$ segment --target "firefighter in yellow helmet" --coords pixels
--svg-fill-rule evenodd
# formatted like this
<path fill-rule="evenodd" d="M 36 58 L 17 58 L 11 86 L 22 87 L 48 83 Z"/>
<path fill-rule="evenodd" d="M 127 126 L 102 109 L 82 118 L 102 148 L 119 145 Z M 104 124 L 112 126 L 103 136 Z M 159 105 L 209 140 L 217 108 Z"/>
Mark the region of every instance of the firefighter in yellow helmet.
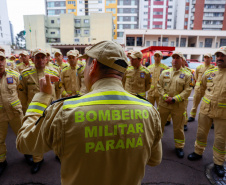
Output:
<path fill-rule="evenodd" d="M 203 97 L 202 99 L 198 121 L 198 126 L 195 144 L 195 148 L 194 152 L 188 155 L 188 159 L 192 161 L 198 160 L 202 158 L 203 153 L 207 144 L 207 139 L 209 131 L 213 121 L 214 123 L 214 137 L 213 154 L 214 170 L 216 174 L 220 177 L 225 177 L 225 172 L 224 165 L 226 154 L 226 46 L 222 46 L 215 52 L 216 58 L 217 67 L 207 70 L 202 77 L 200 83 L 200 93 Z"/>

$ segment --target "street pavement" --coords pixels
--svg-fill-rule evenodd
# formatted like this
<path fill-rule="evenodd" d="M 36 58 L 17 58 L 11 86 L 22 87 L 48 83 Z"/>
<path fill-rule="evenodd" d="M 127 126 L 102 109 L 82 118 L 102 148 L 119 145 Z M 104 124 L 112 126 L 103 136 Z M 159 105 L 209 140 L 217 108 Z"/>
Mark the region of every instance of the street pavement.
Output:
<path fill-rule="evenodd" d="M 206 177 L 205 172 L 205 167 L 213 162 L 212 159 L 212 150 L 214 134 L 214 130 L 211 129 L 209 134 L 207 146 L 202 159 L 198 161 L 192 162 L 187 159 L 187 155 L 194 151 L 194 145 L 196 137 L 198 114 L 195 121 L 188 124 L 188 130 L 189 131 L 185 132 L 186 140 L 184 151 L 186 156 L 182 159 L 177 158 L 174 149 L 173 126 L 172 124 L 166 127 L 162 140 L 163 148 L 163 157 L 162 162 L 159 166 L 153 167 L 147 166 L 144 178 L 142 182 L 143 185 L 209 185 L 210 183 Z M 44 155 L 45 161 L 43 164 L 41 170 L 37 174 L 33 175 L 30 172 L 30 168 L 25 161 L 24 156 L 16 150 L 15 141 L 16 137 L 10 128 L 9 128 L 7 137 L 6 142 L 8 151 L 7 156 L 8 166 L 4 173 L 0 178 L 0 185 L 60 185 L 60 163 L 56 160 L 53 151 L 49 152 Z M 192 105 L 192 94 L 189 99 L 188 112 L 190 112 Z"/>

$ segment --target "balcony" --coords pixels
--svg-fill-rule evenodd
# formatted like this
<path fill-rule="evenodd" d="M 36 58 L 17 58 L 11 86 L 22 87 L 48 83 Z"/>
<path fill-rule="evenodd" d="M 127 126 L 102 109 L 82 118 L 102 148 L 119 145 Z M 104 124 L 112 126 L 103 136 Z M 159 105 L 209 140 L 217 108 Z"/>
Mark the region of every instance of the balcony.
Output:
<path fill-rule="evenodd" d="M 191 20 L 194 20 L 194 16 L 191 16 Z"/>
<path fill-rule="evenodd" d="M 196 0 L 192 0 L 192 3 L 193 5 L 196 4 Z"/>
<path fill-rule="evenodd" d="M 46 38 L 46 42 L 49 43 L 60 43 L 60 38 Z"/>
<path fill-rule="evenodd" d="M 209 29 L 214 28 L 222 29 L 223 25 L 219 24 L 221 25 L 213 24 L 204 24 L 203 23 L 202 28 L 211 28 Z"/>
<path fill-rule="evenodd" d="M 204 8 L 204 12 L 209 12 L 209 13 L 213 12 L 222 13 L 220 12 L 224 13 L 225 9 L 223 8 L 212 8 L 210 9 Z"/>
<path fill-rule="evenodd" d="M 225 0 L 213 0 L 215 1 L 211 0 L 206 0 L 205 3 L 206 4 L 215 4 L 213 5 L 221 4 L 225 4 Z"/>
<path fill-rule="evenodd" d="M 195 12 L 195 8 L 192 8 L 191 11 L 193 14 Z"/>
<path fill-rule="evenodd" d="M 211 20 L 216 21 L 214 20 L 218 21 L 216 20 L 223 21 L 224 19 L 224 17 L 223 16 L 219 17 L 214 16 L 216 17 L 208 17 L 204 16 L 203 19 L 204 20 Z M 192 18 L 192 20 L 193 20 L 193 19 Z"/>

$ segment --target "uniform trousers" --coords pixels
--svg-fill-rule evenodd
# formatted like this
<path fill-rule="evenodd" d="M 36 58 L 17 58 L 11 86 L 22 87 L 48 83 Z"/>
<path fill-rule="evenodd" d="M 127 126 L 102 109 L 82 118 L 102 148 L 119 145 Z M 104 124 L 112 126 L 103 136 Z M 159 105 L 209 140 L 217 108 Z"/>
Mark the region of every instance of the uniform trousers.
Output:
<path fill-rule="evenodd" d="M 193 104 L 190 114 L 191 117 L 195 118 L 196 116 L 197 108 L 202 98 L 201 94 L 196 90 L 194 91 L 193 100 Z"/>
<path fill-rule="evenodd" d="M 154 107 L 155 105 L 155 101 L 156 103 L 158 108 L 159 101 L 159 97 L 155 96 L 148 96 L 148 100 Z"/>
<path fill-rule="evenodd" d="M 200 113 L 199 115 L 198 122 L 198 126 L 196 139 L 195 144 L 195 153 L 202 155 L 204 151 L 207 144 L 207 140 L 208 134 L 212 124 L 213 121 L 214 123 L 214 137 L 213 156 L 213 160 L 215 164 L 219 165 L 223 165 L 225 160 L 226 154 L 226 119 L 212 118 L 204 114 Z"/>
<path fill-rule="evenodd" d="M 185 106 L 185 110 L 184 114 L 185 118 L 184 121 L 184 125 L 187 125 L 188 117 L 187 113 L 188 99 L 186 100 L 184 100 Z"/>
<path fill-rule="evenodd" d="M 174 104 L 172 109 L 167 108 L 162 106 L 159 106 L 159 111 L 161 119 L 162 132 L 164 132 L 164 130 L 165 124 L 169 116 L 170 115 L 171 115 L 173 123 L 174 138 L 175 144 L 175 148 L 183 148 L 185 144 L 184 127 L 184 118 L 185 120 L 184 113 L 184 108 L 180 107 L 176 104 L 179 104 L 177 103 L 175 104 Z"/>

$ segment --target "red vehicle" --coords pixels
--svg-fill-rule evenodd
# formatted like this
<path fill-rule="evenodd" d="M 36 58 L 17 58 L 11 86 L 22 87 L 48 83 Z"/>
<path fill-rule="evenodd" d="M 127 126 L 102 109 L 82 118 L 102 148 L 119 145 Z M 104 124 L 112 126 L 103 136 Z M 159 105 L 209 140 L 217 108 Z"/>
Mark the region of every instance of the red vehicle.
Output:
<path fill-rule="evenodd" d="M 149 66 L 150 64 L 154 63 L 154 55 L 155 51 L 161 51 L 163 54 L 163 58 L 161 62 L 165 64 L 170 67 L 172 66 L 171 61 L 172 63 L 172 57 L 171 57 L 173 53 L 173 52 L 175 49 L 175 47 L 161 46 L 151 46 L 142 50 L 141 51 L 143 54 L 142 64 L 145 65 L 147 61 Z"/>

